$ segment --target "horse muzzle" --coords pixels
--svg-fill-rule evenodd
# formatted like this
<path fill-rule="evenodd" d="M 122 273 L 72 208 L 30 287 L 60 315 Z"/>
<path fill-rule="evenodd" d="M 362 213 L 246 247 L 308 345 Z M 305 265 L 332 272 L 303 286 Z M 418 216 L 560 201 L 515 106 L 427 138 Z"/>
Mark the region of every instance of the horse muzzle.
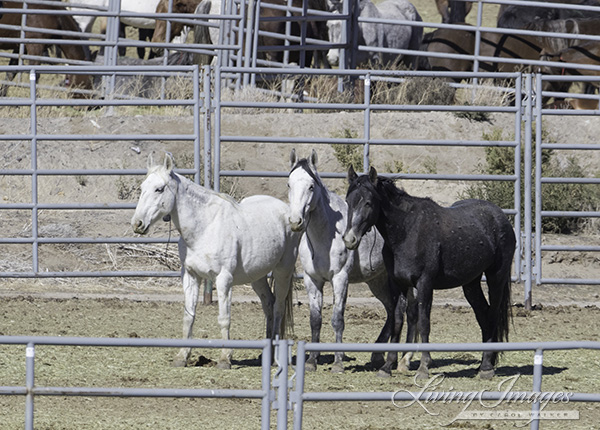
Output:
<path fill-rule="evenodd" d="M 305 229 L 305 224 L 304 219 L 301 218 L 297 220 L 292 220 L 290 217 L 289 221 L 290 223 L 290 227 L 293 232 L 303 232 Z"/>
<path fill-rule="evenodd" d="M 359 246 L 360 242 L 359 238 L 357 238 L 353 231 L 349 229 L 343 236 L 343 240 L 346 247 L 347 248 L 351 250 L 355 250 Z"/>
<path fill-rule="evenodd" d="M 145 234 L 148 230 L 148 226 L 144 225 L 143 221 L 141 220 L 134 221 L 136 220 L 132 221 L 132 227 L 134 232 L 138 234 Z"/>

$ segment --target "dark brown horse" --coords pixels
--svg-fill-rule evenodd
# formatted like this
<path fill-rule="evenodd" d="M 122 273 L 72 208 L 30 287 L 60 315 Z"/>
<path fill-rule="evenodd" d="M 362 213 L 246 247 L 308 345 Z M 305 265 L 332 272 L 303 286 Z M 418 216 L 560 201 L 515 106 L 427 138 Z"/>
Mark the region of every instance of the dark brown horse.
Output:
<path fill-rule="evenodd" d="M 565 49 L 553 55 L 543 52 L 539 59 L 548 61 L 587 65 L 595 65 L 600 67 L 600 42 L 591 40 Z M 541 69 L 543 73 L 555 75 L 594 76 L 600 76 L 600 70 L 582 69 L 576 67 L 570 67 L 565 65 L 564 67 L 545 67 Z M 590 100 L 576 99 L 573 101 L 569 102 L 569 106 L 575 109 L 598 109 L 598 100 Z M 594 93 L 600 86 L 600 82 L 596 81 L 587 83 L 586 88 L 586 93 Z M 552 89 L 559 91 L 566 91 L 572 83 L 570 82 L 563 83 L 559 82 L 554 85 Z M 560 107 L 560 100 L 558 100 L 556 105 Z"/>
<path fill-rule="evenodd" d="M 507 63 L 501 59 L 539 60 L 542 52 L 549 53 L 560 51 L 576 43 L 577 39 L 557 38 L 550 36 L 535 36 L 481 32 L 480 56 L 497 57 L 498 61 L 488 60 L 479 62 L 479 70 L 493 72 L 512 72 L 523 68 L 523 64 Z M 465 30 L 442 28 L 425 35 L 423 51 L 469 55 L 473 55 L 475 44 L 475 30 Z M 528 25 L 527 29 L 537 31 L 582 34 L 600 34 L 600 19 L 567 19 L 563 20 L 540 20 Z M 473 71 L 473 61 L 469 59 L 455 59 L 428 57 L 429 68 L 433 70 L 458 71 Z"/>
<path fill-rule="evenodd" d="M 578 64 L 595 65 L 600 66 L 600 42 L 591 40 L 565 49 L 557 54 L 551 55 L 545 55 L 544 60 Z M 566 73 L 576 75 L 600 76 L 600 70 L 580 69 L 576 67 L 571 67 L 553 68 L 549 67 L 542 70 L 546 73 L 553 74 L 564 74 Z M 598 87 L 598 82 L 594 84 Z"/>
<path fill-rule="evenodd" d="M 68 59 L 80 61 L 91 61 L 88 46 L 60 43 L 60 40 L 73 38 L 73 36 L 64 36 L 60 34 L 48 34 L 44 30 L 60 30 L 80 33 L 80 29 L 75 20 L 70 15 L 59 15 L 35 14 L 35 10 L 66 10 L 65 8 L 56 6 L 35 4 L 29 4 L 28 8 L 31 12 L 26 13 L 26 26 L 39 29 L 39 31 L 31 29 L 24 32 L 25 39 L 47 39 L 47 43 L 25 43 L 25 51 L 27 55 L 36 56 L 48 56 L 49 47 L 56 45 L 64 57 Z M 66 76 L 69 88 L 92 89 L 92 80 L 89 75 L 73 74 Z M 23 13 L 10 13 L 5 11 L 0 18 L 0 24 L 20 27 Z M 0 38 L 20 38 L 20 30 L 0 28 Z M 15 53 L 19 53 L 19 42 L 1 42 L 0 49 L 11 50 Z M 22 9 L 23 3 L 3 1 L 3 8 Z M 40 60 L 32 59 L 27 61 L 31 65 L 41 64 Z M 0 96 L 6 96 L 7 87 L 1 87 Z M 17 59 L 12 57 L 8 65 L 17 65 Z M 10 80 L 14 79 L 15 73 L 11 73 L 6 76 Z"/>
<path fill-rule="evenodd" d="M 286 12 L 283 10 L 270 8 L 269 4 L 284 6 L 288 4 L 287 0 L 263 0 L 261 3 L 259 31 L 285 35 L 286 31 Z M 304 31 L 302 22 L 292 21 L 290 32 L 292 36 L 324 40 L 328 40 L 328 32 L 326 21 L 314 19 L 310 19 L 312 13 L 308 12 Z M 282 47 L 282 51 L 272 50 L 265 51 L 264 54 L 260 54 L 261 58 L 271 61 L 282 63 L 284 58 L 284 39 L 267 35 L 261 35 L 259 38 L 259 46 L 267 47 L 271 48 L 276 47 Z M 325 55 L 325 51 L 319 51 L 323 53 L 322 57 L 317 53 L 315 58 L 314 50 L 300 50 L 292 48 L 301 44 L 296 42 L 290 43 L 291 48 L 289 52 L 289 62 L 293 62 L 299 65 L 300 67 L 311 66 L 313 59 L 318 60 L 322 59 Z M 326 0 L 308 0 L 308 9 L 326 11 L 328 9 Z M 292 7 L 303 9 L 303 0 L 292 0 Z M 302 16 L 302 12 L 293 12 L 291 16 L 296 17 Z M 307 43 L 303 41 L 300 43 Z"/>
<path fill-rule="evenodd" d="M 475 40 L 475 31 L 460 30 L 448 28 L 440 28 L 432 32 L 425 34 L 422 45 L 422 50 L 433 53 L 470 56 L 474 54 Z M 432 56 L 428 57 L 420 57 L 419 68 L 423 69 L 436 71 L 467 72 L 473 71 L 473 60 L 443 57 L 436 57 Z M 458 77 L 457 81 L 462 80 Z"/>
<path fill-rule="evenodd" d="M 172 4 L 172 13 L 177 14 L 183 14 L 185 13 L 190 14 L 194 13 L 201 1 L 202 0 L 174 0 Z M 151 39 L 151 43 L 164 43 L 166 39 L 167 21 L 157 19 L 153 35 Z M 182 33 L 185 24 L 178 22 L 172 22 L 170 32 L 170 41 L 176 36 Z M 162 0 L 157 4 L 156 13 L 168 13 L 168 0 Z M 162 49 L 152 50 L 155 51 L 162 51 Z"/>
<path fill-rule="evenodd" d="M 450 0 L 436 0 L 436 6 L 442 18 L 442 23 L 460 23 L 465 21 L 466 17 L 473 7 L 471 2 L 454 1 Z"/>

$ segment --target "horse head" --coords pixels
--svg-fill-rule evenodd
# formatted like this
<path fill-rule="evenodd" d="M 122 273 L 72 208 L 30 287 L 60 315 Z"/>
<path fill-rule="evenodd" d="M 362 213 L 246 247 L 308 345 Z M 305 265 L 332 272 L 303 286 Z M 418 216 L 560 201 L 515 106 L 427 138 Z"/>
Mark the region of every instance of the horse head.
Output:
<path fill-rule="evenodd" d="M 327 25 L 329 41 L 333 44 L 337 44 L 341 43 L 342 37 L 342 20 L 337 19 L 327 20 Z M 338 48 L 330 48 L 327 53 L 327 59 L 331 66 L 335 66 L 339 65 L 340 49 Z M 334 14 L 340 14 L 335 8 L 332 12 Z"/>
<path fill-rule="evenodd" d="M 169 216 L 175 205 L 178 183 L 178 181 L 173 171 L 174 167 L 174 162 L 170 154 L 166 154 L 162 164 L 154 165 L 151 154 L 148 159 L 148 173 L 146 178 L 141 185 L 141 194 L 134 214 L 131 221 L 132 227 L 135 233 L 144 234 L 149 230 L 150 226 L 158 220 Z"/>
<path fill-rule="evenodd" d="M 351 165 L 348 172 L 349 187 L 346 197 L 346 202 L 348 205 L 348 218 L 346 230 L 343 236 L 344 243 L 348 249 L 358 249 L 362 236 L 376 224 L 379 216 L 381 205 L 381 199 L 377 190 L 379 179 L 375 168 L 371 167 L 368 175 L 364 175 L 358 176 Z"/>
<path fill-rule="evenodd" d="M 317 203 L 319 190 L 321 187 L 321 182 L 317 173 L 317 167 L 318 160 L 316 152 L 314 148 L 309 158 L 298 159 L 295 150 L 292 150 L 290 157 L 291 170 L 289 175 L 288 184 L 288 197 L 290 204 L 290 220 L 291 229 L 296 232 L 300 232 L 305 231 L 310 217 L 310 213 L 315 207 Z"/>

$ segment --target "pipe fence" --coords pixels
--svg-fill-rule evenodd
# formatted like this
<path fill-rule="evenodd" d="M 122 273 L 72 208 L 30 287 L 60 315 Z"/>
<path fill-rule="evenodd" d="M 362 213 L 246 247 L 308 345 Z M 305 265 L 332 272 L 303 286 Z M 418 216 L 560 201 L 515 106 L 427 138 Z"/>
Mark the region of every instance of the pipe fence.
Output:
<path fill-rule="evenodd" d="M 261 429 L 271 429 L 271 410 L 276 410 L 276 428 L 283 430 L 289 427 L 289 411 L 292 411 L 292 428 L 299 430 L 303 427 L 304 407 L 305 402 L 374 401 L 396 404 L 402 402 L 428 401 L 434 398 L 440 399 L 448 393 L 433 391 L 358 392 L 347 391 L 327 392 L 313 392 L 305 390 L 306 371 L 305 367 L 306 353 L 311 351 L 330 352 L 423 352 L 533 351 L 533 385 L 531 391 L 497 391 L 465 392 L 461 394 L 475 400 L 501 402 L 510 399 L 527 399 L 531 406 L 531 412 L 527 418 L 531 429 L 539 429 L 542 417 L 541 404 L 555 393 L 542 391 L 544 351 L 583 349 L 600 350 L 600 342 L 585 341 L 529 342 L 442 344 L 403 344 L 309 343 L 301 341 L 296 344 L 296 364 L 292 364 L 294 342 L 286 340 L 271 341 L 266 339 L 256 341 L 226 340 L 186 340 L 164 339 L 9 336 L 0 336 L 0 345 L 25 345 L 25 386 L 0 386 L 0 396 L 25 396 L 24 417 L 25 429 L 35 429 L 35 398 L 41 396 L 70 396 L 131 398 L 135 397 L 158 398 L 237 398 L 256 399 L 261 401 Z M 261 362 L 261 389 L 167 388 L 79 387 L 48 387 L 35 384 L 36 347 L 45 346 L 76 347 L 178 348 L 182 347 L 205 348 L 257 349 L 262 351 Z M 600 393 L 569 393 L 568 402 L 600 402 Z M 272 377 L 271 366 L 272 358 L 277 368 Z"/>

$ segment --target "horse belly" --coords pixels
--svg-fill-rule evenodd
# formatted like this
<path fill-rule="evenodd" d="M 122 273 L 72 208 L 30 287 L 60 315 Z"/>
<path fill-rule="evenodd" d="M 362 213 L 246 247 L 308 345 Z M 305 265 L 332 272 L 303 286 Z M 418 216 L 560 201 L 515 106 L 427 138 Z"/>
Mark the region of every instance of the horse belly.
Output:
<path fill-rule="evenodd" d="M 159 2 L 159 0 L 123 0 L 121 3 L 121 9 L 123 12 L 144 13 L 155 13 Z M 150 29 L 154 29 L 156 22 L 154 19 L 141 17 L 123 17 L 119 20 L 124 24 L 138 28 Z"/>

